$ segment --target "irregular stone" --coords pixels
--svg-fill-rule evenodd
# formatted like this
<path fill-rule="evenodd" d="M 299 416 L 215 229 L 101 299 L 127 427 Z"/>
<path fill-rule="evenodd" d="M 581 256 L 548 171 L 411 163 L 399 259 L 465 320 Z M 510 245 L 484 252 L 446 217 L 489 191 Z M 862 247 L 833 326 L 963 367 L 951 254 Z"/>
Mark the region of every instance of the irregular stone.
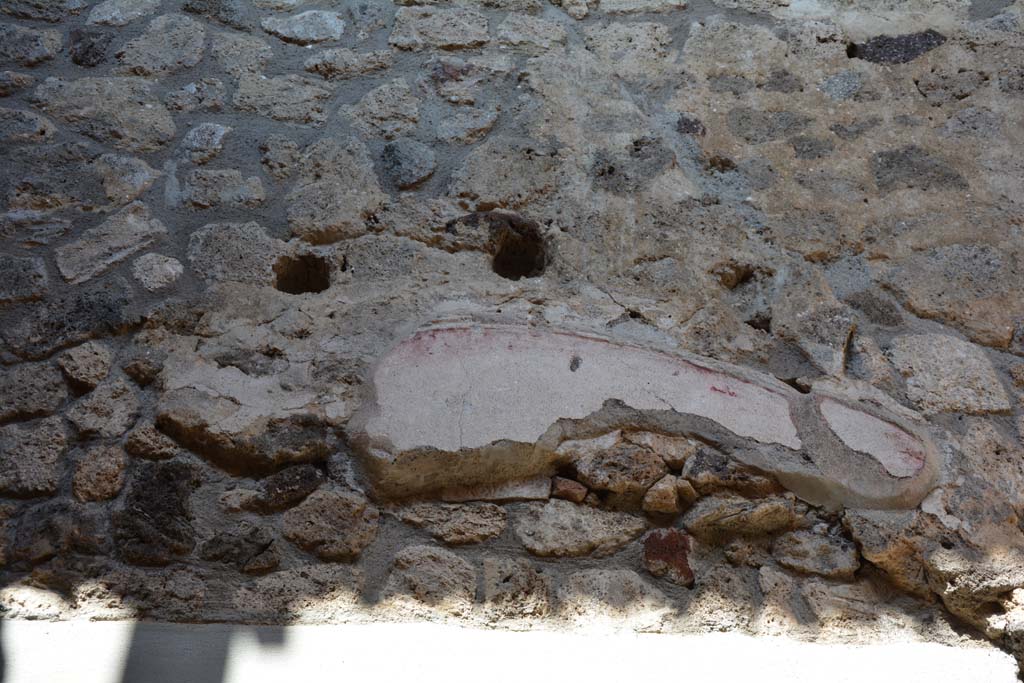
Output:
<path fill-rule="evenodd" d="M 80 239 L 60 247 L 56 251 L 57 268 L 66 281 L 77 284 L 88 280 L 106 271 L 167 234 L 165 226 L 157 219 L 152 217 L 147 207 L 142 202 L 133 202 L 95 228 L 85 231 Z"/>
<path fill-rule="evenodd" d="M 489 41 L 487 17 L 472 9 L 461 7 L 445 8 L 423 7 L 400 7 L 396 13 L 394 26 L 388 42 L 395 47 L 405 50 L 420 50 L 427 48 L 449 50 L 479 47 Z"/>
<path fill-rule="evenodd" d="M 346 79 L 385 70 L 391 68 L 393 61 L 392 52 L 385 50 L 380 50 L 362 53 L 345 48 L 323 50 L 304 61 L 304 70 L 316 73 L 329 80 L 335 80 Z"/>
<path fill-rule="evenodd" d="M 420 82 L 423 86 L 436 92 L 438 96 L 452 104 L 472 105 L 480 95 L 483 86 L 500 78 L 510 75 L 513 64 L 507 56 L 487 58 L 483 57 L 462 59 L 456 57 L 442 56 L 430 60 L 427 65 L 427 72 Z"/>
<path fill-rule="evenodd" d="M 678 478 L 672 475 L 666 475 L 648 489 L 643 498 L 642 509 L 649 514 L 663 514 L 674 515 L 680 511 L 680 503 L 678 493 Z"/>
<path fill-rule="evenodd" d="M 30 257 L 5 256 L 0 265 L 0 304 L 7 304 L 20 302 L 33 301 L 41 298 L 48 292 L 49 282 L 44 261 L 40 258 Z"/>
<path fill-rule="evenodd" d="M 604 13 L 611 14 L 646 13 L 652 12 L 675 11 L 686 9 L 688 5 L 686 0 L 601 0 L 600 8 Z"/>
<path fill-rule="evenodd" d="M 71 81 L 48 78 L 34 93 L 33 100 L 41 108 L 76 131 L 100 142 L 139 152 L 154 151 L 174 138 L 175 131 L 174 122 L 168 111 L 153 96 L 153 83 L 137 78 L 81 78 Z"/>
<path fill-rule="evenodd" d="M 505 509 L 489 503 L 447 504 L 422 503 L 396 508 L 395 515 L 404 522 L 426 530 L 437 539 L 452 545 L 459 545 L 482 542 L 501 534 L 505 529 L 507 517 Z"/>
<path fill-rule="evenodd" d="M 855 545 L 842 537 L 808 531 L 795 531 L 784 534 L 772 542 L 772 554 L 780 564 L 787 568 L 807 574 L 813 574 L 835 579 L 851 581 L 860 566 L 858 552 Z"/>
<path fill-rule="evenodd" d="M 848 46 L 847 53 L 849 57 L 882 64 L 900 64 L 909 62 L 932 50 L 946 42 L 946 37 L 936 31 L 930 29 L 922 32 L 893 36 L 884 35 L 875 37 L 862 43 L 853 43 Z"/>
<path fill-rule="evenodd" d="M 922 335 L 905 335 L 895 338 L 886 354 L 906 380 L 908 398 L 921 410 L 929 414 L 945 412 L 962 412 L 976 414 L 1008 412 L 1011 408 L 1009 399 L 992 365 L 981 348 L 947 335 L 926 334 Z"/>
<path fill-rule="evenodd" d="M 418 545 L 404 548 L 395 555 L 392 568 L 382 592 L 383 600 L 409 598 L 423 604 L 457 614 L 468 612 L 474 601 L 476 590 L 476 573 L 472 565 L 450 551 L 430 546 Z"/>
<path fill-rule="evenodd" d="M 177 111 L 190 112 L 197 110 L 219 111 L 223 109 L 225 98 L 225 89 L 223 84 L 220 80 L 212 78 L 206 78 L 195 82 L 189 83 L 176 90 L 169 92 L 165 99 L 166 104 L 169 109 Z"/>
<path fill-rule="evenodd" d="M 263 20 L 262 26 L 265 31 L 287 42 L 305 45 L 340 39 L 344 32 L 345 24 L 340 14 L 332 12 L 317 10 L 312 10 L 288 17 L 269 17 Z"/>
<path fill-rule="evenodd" d="M 548 477 L 535 477 L 527 480 L 506 482 L 491 486 L 454 486 L 444 488 L 440 493 L 439 497 L 443 502 L 457 503 L 483 501 L 488 502 L 503 503 L 525 501 L 540 501 L 547 500 L 550 496 L 550 489 Z"/>
<path fill-rule="evenodd" d="M 831 76 L 823 81 L 819 87 L 820 90 L 832 99 L 838 101 L 847 100 L 853 97 L 862 89 L 864 82 L 864 76 L 858 72 L 854 71 L 844 71 Z"/>
<path fill-rule="evenodd" d="M 135 390 L 126 381 L 118 379 L 99 386 L 92 393 L 76 402 L 65 415 L 72 422 L 82 435 L 89 436 L 116 437 L 121 435 L 130 428 L 138 416 L 140 405 Z"/>
<path fill-rule="evenodd" d="M 892 291 L 910 311 L 921 317 L 943 321 L 961 330 L 974 342 L 1003 349 L 1010 346 L 1018 321 L 1024 317 L 1024 301 L 1012 285 L 1024 274 L 1019 258 L 985 245 L 956 244 L 917 252 L 896 261 L 880 274 L 881 285 Z"/>
<path fill-rule="evenodd" d="M 154 292 L 172 285 L 184 273 L 184 268 L 180 261 L 174 258 L 154 253 L 148 253 L 135 260 L 132 265 L 132 275 L 148 292 Z"/>
<path fill-rule="evenodd" d="M 270 175 L 279 180 L 290 177 L 295 166 L 300 161 L 300 146 L 292 140 L 281 136 L 270 136 L 260 145 L 261 157 L 261 164 Z"/>
<path fill-rule="evenodd" d="M 267 77 L 246 74 L 241 77 L 233 101 L 236 107 L 243 111 L 251 111 L 276 120 L 292 123 L 317 126 L 323 124 L 327 120 L 326 105 L 331 93 L 299 75 Z"/>
<path fill-rule="evenodd" d="M 286 197 L 288 222 L 292 235 L 312 244 L 327 244 L 364 235 L 369 229 L 368 223 L 381 210 L 386 197 L 382 192 L 366 147 L 353 137 L 346 141 L 323 140 L 307 148 L 300 159 L 299 166 L 303 171 L 294 188 Z"/>
<path fill-rule="evenodd" d="M 232 565 L 238 570 L 248 574 L 262 574 L 272 571 L 278 567 L 281 557 L 281 553 L 273 533 L 268 529 L 243 520 L 238 524 L 237 528 L 219 532 L 199 546 L 199 554 L 203 559 Z"/>
<path fill-rule="evenodd" d="M 107 377 L 113 362 L 112 354 L 108 346 L 99 342 L 86 342 L 63 353 L 57 361 L 70 383 L 80 390 L 91 391 L 103 380 Z"/>
<path fill-rule="evenodd" d="M 182 558 L 191 552 L 195 544 L 195 533 L 192 526 L 191 495 L 201 482 L 196 466 L 180 462 L 145 463 L 134 472 L 122 508 L 114 512 L 111 519 L 115 541 L 121 558 L 130 564 L 146 566 L 163 566 Z"/>
<path fill-rule="evenodd" d="M 114 278 L 90 287 L 80 288 L 50 297 L 47 301 L 25 305 L 19 312 L 15 323 L 0 329 L 0 333 L 9 348 L 20 357 L 30 359 L 42 358 L 51 354 L 53 350 L 95 337 L 125 329 L 135 322 L 135 318 L 128 313 L 130 287 L 124 280 Z"/>
<path fill-rule="evenodd" d="M 60 460 L 67 449 L 67 435 L 59 417 L 50 417 L 37 421 L 0 427 L 0 492 L 7 496 L 22 497 L 48 496 L 56 494 L 61 472 Z"/>
<path fill-rule="evenodd" d="M 44 21 L 55 23 L 67 18 L 71 15 L 78 15 L 87 5 L 87 0 L 7 0 L 0 10 L 12 16 L 27 19 Z"/>
<path fill-rule="evenodd" d="M 699 447 L 687 461 L 682 470 L 682 477 L 691 484 L 694 490 L 703 495 L 707 495 L 726 490 L 750 497 L 758 497 L 780 492 L 780 487 L 772 478 L 740 463 L 717 450 L 709 447 Z"/>
<path fill-rule="evenodd" d="M 135 20 L 153 13 L 159 6 L 162 0 L 106 0 L 94 6 L 87 18 L 87 24 L 101 24 L 115 26 L 123 26 Z"/>
<path fill-rule="evenodd" d="M 740 536 L 760 536 L 793 529 L 800 523 L 801 515 L 790 498 L 776 497 L 757 500 L 750 500 L 731 494 L 721 494 L 699 499 L 683 518 L 682 524 L 692 535 L 705 542 L 718 543 Z"/>
<path fill-rule="evenodd" d="M 818 159 L 828 156 L 834 151 L 835 147 L 834 143 L 827 138 L 808 136 L 807 135 L 790 138 L 789 143 L 793 147 L 795 158 L 803 160 Z"/>
<path fill-rule="evenodd" d="M 954 168 L 946 162 L 930 154 L 922 148 L 915 145 L 911 145 L 897 149 L 879 152 L 871 158 L 871 170 L 878 188 L 884 194 L 902 189 L 918 189 L 926 191 L 936 189 L 966 190 L 970 187 L 963 176 Z"/>
<path fill-rule="evenodd" d="M 388 139 L 411 133 L 415 128 L 419 118 L 419 99 L 413 95 L 409 85 L 402 79 L 395 79 L 366 94 L 358 104 L 350 109 L 356 126 L 367 135 L 378 135 Z"/>
<path fill-rule="evenodd" d="M 85 502 L 109 500 L 117 496 L 124 484 L 127 459 L 123 450 L 118 446 L 97 446 L 87 451 L 77 464 L 72 481 L 73 493 L 78 500 Z"/>
<path fill-rule="evenodd" d="M 617 624 L 639 621 L 634 627 L 638 630 L 649 630 L 657 628 L 668 608 L 669 601 L 662 592 L 643 579 L 635 572 L 624 569 L 603 569 L 595 568 L 576 572 L 568 576 L 557 589 L 556 598 L 560 613 L 581 618 L 584 623 L 592 623 L 595 618 L 610 618 Z"/>
<path fill-rule="evenodd" d="M 624 513 L 610 512 L 555 499 L 543 504 L 532 504 L 523 511 L 515 514 L 513 526 L 517 536 L 531 554 L 546 557 L 572 557 L 593 554 L 597 556 L 609 555 L 636 538 L 646 529 L 645 520 Z"/>
<path fill-rule="evenodd" d="M 93 162 L 93 168 L 101 178 L 106 196 L 111 202 L 120 205 L 133 201 L 149 189 L 157 178 L 161 177 L 163 173 L 152 168 L 141 159 L 113 154 L 103 154 Z"/>
<path fill-rule="evenodd" d="M 325 478 L 322 471 L 315 466 L 304 464 L 286 468 L 261 480 L 258 491 L 244 504 L 242 508 L 264 513 L 277 512 L 293 507 L 304 500 L 322 484 Z"/>
<path fill-rule="evenodd" d="M 639 502 L 649 488 L 665 476 L 667 470 L 664 461 L 656 454 L 644 448 L 628 445 L 617 445 L 609 449 L 587 454 L 575 459 L 575 466 L 580 481 L 592 490 L 607 491 Z M 572 453 L 572 448 L 568 443 L 561 446 L 567 453 Z"/>
<path fill-rule="evenodd" d="M 648 572 L 655 576 L 685 587 L 692 587 L 695 579 L 694 574 L 689 564 L 688 556 L 692 548 L 691 538 L 679 529 L 653 529 L 643 537 L 643 563 Z"/>
<path fill-rule="evenodd" d="M 15 520 L 11 555 L 14 560 L 35 565 L 59 557 L 67 557 L 73 553 L 96 555 L 107 550 L 105 526 L 104 521 L 98 514 L 91 514 L 80 506 L 75 506 L 64 500 L 55 500 L 44 504 L 29 507 Z"/>
<path fill-rule="evenodd" d="M 7 70 L 0 71 L 0 97 L 7 97 L 26 89 L 35 83 L 35 79 L 31 75 Z"/>
<path fill-rule="evenodd" d="M 812 363 L 824 373 L 835 376 L 842 376 L 846 366 L 846 350 L 855 327 L 851 311 L 837 300 L 825 277 L 816 269 L 801 273 L 793 273 L 781 288 L 772 302 L 772 332 L 799 345 Z"/>
<path fill-rule="evenodd" d="M 248 31 L 254 26 L 254 22 L 248 17 L 248 8 L 242 0 L 187 0 L 183 6 L 183 11 L 205 17 L 222 24 L 241 31 Z"/>
<path fill-rule="evenodd" d="M 807 116 L 786 111 L 762 111 L 746 107 L 738 107 L 729 111 L 727 115 L 727 124 L 730 131 L 736 136 L 751 144 L 760 144 L 792 136 L 801 132 L 812 122 Z"/>
<path fill-rule="evenodd" d="M 258 207 L 266 200 L 262 184 L 258 176 L 244 178 L 238 169 L 197 169 L 186 175 L 183 193 L 184 201 L 193 208 L 204 209 L 223 207 Z"/>
<path fill-rule="evenodd" d="M 244 223 L 219 223 L 209 224 L 192 233 L 189 240 L 188 257 L 193 270 L 206 282 L 230 281 L 257 284 L 271 284 L 274 280 L 273 266 L 283 249 L 283 243 L 267 236 L 265 229 L 256 222 Z"/>
<path fill-rule="evenodd" d="M 21 364 L 10 367 L 0 368 L 0 422 L 18 419 L 27 419 L 51 414 L 57 410 L 67 396 L 67 392 L 58 370 L 49 363 L 36 363 L 34 364 Z"/>
<path fill-rule="evenodd" d="M 461 108 L 452 115 L 446 117 L 437 124 L 437 138 L 443 142 L 452 143 L 470 144 L 478 141 L 488 134 L 495 124 L 498 117 L 497 111 L 492 109 L 467 109 Z"/>
<path fill-rule="evenodd" d="M 2 23 L 0 27 L 0 61 L 11 62 L 27 67 L 33 66 L 52 59 L 58 54 L 62 46 L 61 33 L 55 30 L 49 29 L 40 30 L 25 28 L 12 24 Z"/>
<path fill-rule="evenodd" d="M 301 548 L 327 561 L 354 560 L 376 536 L 379 516 L 378 509 L 359 493 L 320 490 L 313 493 L 300 504 L 284 513 L 282 530 L 286 538 Z"/>
<path fill-rule="evenodd" d="M 245 74 L 259 75 L 273 57 L 273 49 L 263 40 L 254 36 L 223 32 L 214 34 L 211 43 L 211 55 L 224 70 L 236 77 L 240 77 Z"/>
<path fill-rule="evenodd" d="M 0 108 L 0 144 L 10 145 L 28 143 L 42 143 L 50 141 L 57 130 L 53 122 L 43 116 L 28 111 Z"/>
<path fill-rule="evenodd" d="M 586 497 L 589 491 L 586 486 L 573 480 L 561 477 L 552 477 L 551 497 L 563 499 L 575 503 L 581 503 Z"/>
<path fill-rule="evenodd" d="M 201 23 L 184 15 L 168 14 L 153 20 L 145 32 L 137 38 L 128 42 L 117 54 L 118 59 L 126 72 L 134 75 L 156 77 L 165 76 L 188 69 L 198 64 L 204 55 L 206 34 L 205 29 Z"/>
<path fill-rule="evenodd" d="M 528 15 L 518 14 L 509 14 L 497 28 L 497 36 L 500 43 L 518 47 L 526 47 L 546 50 L 566 43 L 567 34 L 564 28 L 559 24 Z"/>
<path fill-rule="evenodd" d="M 430 177 L 434 170 L 436 165 L 434 152 L 427 145 L 411 139 L 403 138 L 386 144 L 382 153 L 383 174 L 392 185 L 403 190 L 410 189 Z"/>
<path fill-rule="evenodd" d="M 505 618 L 543 617 L 550 612 L 551 581 L 545 573 L 527 559 L 485 556 L 483 560 L 483 600 L 489 610 Z"/>
<path fill-rule="evenodd" d="M 174 441 L 157 430 L 152 423 L 138 425 L 127 434 L 124 444 L 125 450 L 132 455 L 143 458 L 154 460 L 166 460 L 175 456 L 181 451 Z"/>
<path fill-rule="evenodd" d="M 184 137 L 181 144 L 184 152 L 193 163 L 202 164 L 214 158 L 222 151 L 224 137 L 233 129 L 229 127 L 213 123 L 204 123 L 189 130 Z"/>
<path fill-rule="evenodd" d="M 584 39 L 587 49 L 608 65 L 620 76 L 626 78 L 642 78 L 662 68 L 668 56 L 668 49 L 672 42 L 672 36 L 667 25 L 651 22 L 611 22 L 613 23 L 589 26 L 584 29 Z"/>

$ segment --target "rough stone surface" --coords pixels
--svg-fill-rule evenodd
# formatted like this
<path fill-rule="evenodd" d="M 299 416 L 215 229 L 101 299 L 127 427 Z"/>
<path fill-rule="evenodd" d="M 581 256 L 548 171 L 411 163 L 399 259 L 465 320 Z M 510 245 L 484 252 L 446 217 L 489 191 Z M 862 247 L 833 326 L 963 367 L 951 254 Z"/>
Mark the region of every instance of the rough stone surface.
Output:
<path fill-rule="evenodd" d="M 93 7 L 88 16 L 88 23 L 116 26 L 123 26 L 135 20 L 148 15 L 155 11 L 161 5 L 161 0 L 104 0 Z"/>
<path fill-rule="evenodd" d="M 2 23 L 0 27 L 0 59 L 6 62 L 13 62 L 21 66 L 30 67 L 54 58 L 63 45 L 61 35 L 58 31 L 51 29 L 36 30 L 11 24 Z"/>
<path fill-rule="evenodd" d="M 160 221 L 152 216 L 148 208 L 140 202 L 133 202 L 95 228 L 85 231 L 81 238 L 58 249 L 56 254 L 58 270 L 67 281 L 76 284 L 89 280 L 143 249 L 167 233 L 167 229 Z"/>
<path fill-rule="evenodd" d="M 232 565 L 240 571 L 249 574 L 264 574 L 277 568 L 280 562 L 281 551 L 272 532 L 264 527 L 260 527 L 248 522 L 241 522 L 236 530 L 222 531 L 200 545 L 198 551 L 200 556 L 204 559 Z"/>
<path fill-rule="evenodd" d="M 174 122 L 167 110 L 152 96 L 153 84 L 138 78 L 85 78 L 69 81 L 50 78 L 36 89 L 34 98 L 42 109 L 79 132 L 100 141 L 110 141 L 114 146 L 140 152 L 155 150 L 171 140 L 176 130 Z"/>
<path fill-rule="evenodd" d="M 359 0 L 2 0 L 0 12 L 0 475 L 0 611 L 9 619 L 133 619 L 271 624 L 443 620 L 459 626 L 532 630 L 613 628 L 672 633 L 735 632 L 836 642 L 928 642 L 953 648 L 1002 648 L 1024 662 L 1024 452 L 1024 310 L 1021 3 L 956 0 L 855 3 L 832 0 Z"/>
<path fill-rule="evenodd" d="M 7 496 L 23 497 L 44 496 L 56 493 L 62 467 L 60 461 L 67 448 L 67 435 L 60 418 L 50 417 L 34 422 L 0 427 L 0 490 Z"/>
<path fill-rule="evenodd" d="M 100 385 L 84 398 L 78 400 L 68 411 L 67 417 L 82 434 L 109 437 L 119 436 L 126 432 L 136 420 L 140 407 L 136 391 L 124 379 L 117 379 Z"/>
<path fill-rule="evenodd" d="M 641 534 L 647 525 L 641 520 L 623 513 L 608 512 L 559 500 L 552 500 L 544 504 L 535 504 L 514 517 L 513 527 L 518 538 L 529 551 L 538 556 L 568 557 L 595 554 L 599 556 L 612 553 Z"/>
<path fill-rule="evenodd" d="M 182 140 L 182 149 L 193 163 L 202 164 L 214 158 L 222 151 L 224 138 L 232 129 L 229 127 L 213 123 L 204 123 L 189 130 Z"/>
<path fill-rule="evenodd" d="M 400 508 L 396 512 L 396 516 L 404 522 L 426 530 L 435 538 L 451 545 L 461 545 L 481 542 L 499 535 L 504 531 L 507 521 L 507 515 L 504 509 L 489 503 L 472 503 L 463 505 L 451 504 L 418 504 Z"/>
<path fill-rule="evenodd" d="M 262 26 L 265 31 L 287 42 L 305 45 L 340 39 L 345 29 L 345 23 L 340 14 L 319 10 L 311 10 L 287 17 L 269 17 L 263 20 Z"/>
<path fill-rule="evenodd" d="M 63 353 L 58 360 L 58 364 L 70 383 L 80 389 L 90 391 L 106 378 L 112 366 L 113 358 L 110 348 L 101 342 L 87 342 Z"/>
<path fill-rule="evenodd" d="M 0 422 L 5 422 L 15 419 L 27 419 L 48 415 L 56 411 L 67 397 L 67 392 L 58 370 L 49 363 L 20 364 L 19 365 L 0 369 Z"/>
<path fill-rule="evenodd" d="M 695 576 L 687 558 L 692 548 L 692 539 L 685 533 L 677 529 L 656 529 L 647 533 L 643 539 L 643 565 L 652 575 L 682 586 L 690 587 L 694 584 Z"/>
<path fill-rule="evenodd" d="M 403 549 L 395 556 L 391 571 L 383 590 L 384 599 L 410 600 L 429 606 L 458 614 L 470 608 L 476 592 L 476 572 L 470 564 L 452 552 L 437 547 L 413 545 Z"/>
<path fill-rule="evenodd" d="M 195 545 L 195 531 L 192 524 L 191 496 L 200 481 L 195 466 L 179 462 L 145 464 L 133 477 L 125 497 L 123 507 L 115 512 L 112 518 L 114 537 L 120 556 L 128 563 L 146 566 L 163 566 L 189 553 Z"/>
<path fill-rule="evenodd" d="M 930 413 L 954 411 L 972 413 L 1007 412 L 1010 408 L 1009 399 L 999 378 L 982 348 L 946 335 L 929 334 L 901 336 L 895 339 L 887 354 L 906 381 L 908 396 L 921 410 Z"/>
<path fill-rule="evenodd" d="M 400 139 L 386 144 L 382 154 L 382 161 L 385 175 L 392 184 L 399 189 L 410 189 L 426 179 L 434 172 L 436 165 L 434 153 L 429 147 L 414 140 Z"/>
<path fill-rule="evenodd" d="M 852 580 L 860 565 L 855 546 L 844 538 L 806 531 L 796 531 L 782 535 L 772 543 L 772 555 L 785 567 L 808 574 L 815 574 L 835 579 Z"/>
<path fill-rule="evenodd" d="M 206 32 L 202 24 L 186 16 L 169 14 L 153 20 L 143 35 L 127 43 L 117 54 L 118 60 L 123 66 L 125 72 L 135 75 L 152 77 L 169 75 L 195 66 L 202 58 L 205 50 Z"/>
<path fill-rule="evenodd" d="M 377 532 L 379 512 L 364 496 L 356 493 L 321 490 L 312 494 L 301 504 L 285 513 L 283 520 L 283 534 L 293 543 L 325 560 L 333 561 L 354 559 L 373 540 Z"/>
<path fill-rule="evenodd" d="M 485 44 L 489 40 L 487 17 L 474 10 L 467 8 L 401 7 L 395 15 L 395 25 L 389 39 L 390 44 L 400 49 L 409 50 L 420 50 L 426 48 L 437 48 L 449 50 L 471 48 Z"/>
<path fill-rule="evenodd" d="M 183 264 L 175 258 L 154 253 L 150 253 L 137 258 L 132 265 L 132 275 L 147 291 L 154 292 L 168 287 L 178 280 L 184 272 Z"/>
<path fill-rule="evenodd" d="M 233 98 L 234 105 L 240 110 L 255 112 L 279 121 L 316 126 L 325 122 L 327 118 L 326 102 L 331 93 L 309 80 L 296 75 L 267 77 L 251 75 L 243 75 Z"/>
<path fill-rule="evenodd" d="M 792 529 L 799 523 L 800 515 L 793 500 L 785 498 L 772 498 L 760 500 L 749 500 L 733 495 L 719 495 L 700 499 L 683 517 L 683 526 L 694 536 L 706 542 L 717 542 L 737 536 L 757 536 Z"/>
<path fill-rule="evenodd" d="M 123 450 L 117 446 L 99 446 L 88 450 L 79 460 L 75 469 L 72 484 L 75 497 L 82 501 L 99 501 L 108 500 L 117 496 L 124 484 L 127 459 Z"/>

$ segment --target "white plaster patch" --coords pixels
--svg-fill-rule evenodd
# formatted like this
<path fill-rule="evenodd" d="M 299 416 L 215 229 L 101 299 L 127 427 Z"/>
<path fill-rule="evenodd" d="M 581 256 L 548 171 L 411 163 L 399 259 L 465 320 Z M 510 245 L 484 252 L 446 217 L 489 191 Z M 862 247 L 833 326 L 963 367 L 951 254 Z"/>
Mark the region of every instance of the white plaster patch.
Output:
<path fill-rule="evenodd" d="M 677 356 L 574 334 L 501 326 L 456 326 L 425 329 L 398 346 L 382 360 L 374 375 L 378 412 L 370 419 L 366 430 L 372 439 L 385 439 L 396 452 L 425 447 L 448 451 L 477 448 L 503 440 L 534 444 L 558 418 L 580 419 L 599 410 L 607 399 L 617 399 L 638 410 L 668 410 L 710 418 L 740 436 L 797 449 L 802 447 L 785 393 Z"/>
<path fill-rule="evenodd" d="M 832 431 L 851 449 L 868 455 L 878 461 L 890 475 L 900 478 L 911 477 L 919 473 L 926 462 L 925 446 L 916 437 L 892 423 L 826 398 L 820 402 L 821 413 Z"/>

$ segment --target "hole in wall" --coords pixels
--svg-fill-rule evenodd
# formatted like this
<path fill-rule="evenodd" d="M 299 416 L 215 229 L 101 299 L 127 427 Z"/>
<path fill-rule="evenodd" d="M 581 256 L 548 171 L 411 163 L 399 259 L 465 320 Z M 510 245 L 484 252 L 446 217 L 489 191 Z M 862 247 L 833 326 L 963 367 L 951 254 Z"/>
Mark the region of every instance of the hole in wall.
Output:
<path fill-rule="evenodd" d="M 283 292 L 291 294 L 318 293 L 327 289 L 330 285 L 330 266 L 326 258 L 313 254 L 301 254 L 293 256 L 287 255 L 279 258 L 273 267 L 276 277 L 275 288 Z"/>
<path fill-rule="evenodd" d="M 498 275 L 509 280 L 518 280 L 525 277 L 535 277 L 543 274 L 548 260 L 547 249 L 538 225 L 534 221 L 518 220 L 491 221 L 492 269 Z"/>

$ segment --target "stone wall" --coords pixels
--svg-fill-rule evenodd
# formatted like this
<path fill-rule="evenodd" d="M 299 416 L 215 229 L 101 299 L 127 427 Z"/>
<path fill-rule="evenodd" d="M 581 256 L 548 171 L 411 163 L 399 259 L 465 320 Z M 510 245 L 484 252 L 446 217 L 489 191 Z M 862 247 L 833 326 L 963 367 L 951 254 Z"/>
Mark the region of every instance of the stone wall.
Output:
<path fill-rule="evenodd" d="M 15 618 L 118 618 L 259 623 L 439 619 L 503 628 L 607 624 L 657 632 L 735 630 L 815 638 L 917 638 L 966 646 L 982 635 L 1024 660 L 1024 139 L 1024 6 L 1020 1 L 548 0 L 1 0 L 0 18 L 0 479 L 4 612 Z"/>

